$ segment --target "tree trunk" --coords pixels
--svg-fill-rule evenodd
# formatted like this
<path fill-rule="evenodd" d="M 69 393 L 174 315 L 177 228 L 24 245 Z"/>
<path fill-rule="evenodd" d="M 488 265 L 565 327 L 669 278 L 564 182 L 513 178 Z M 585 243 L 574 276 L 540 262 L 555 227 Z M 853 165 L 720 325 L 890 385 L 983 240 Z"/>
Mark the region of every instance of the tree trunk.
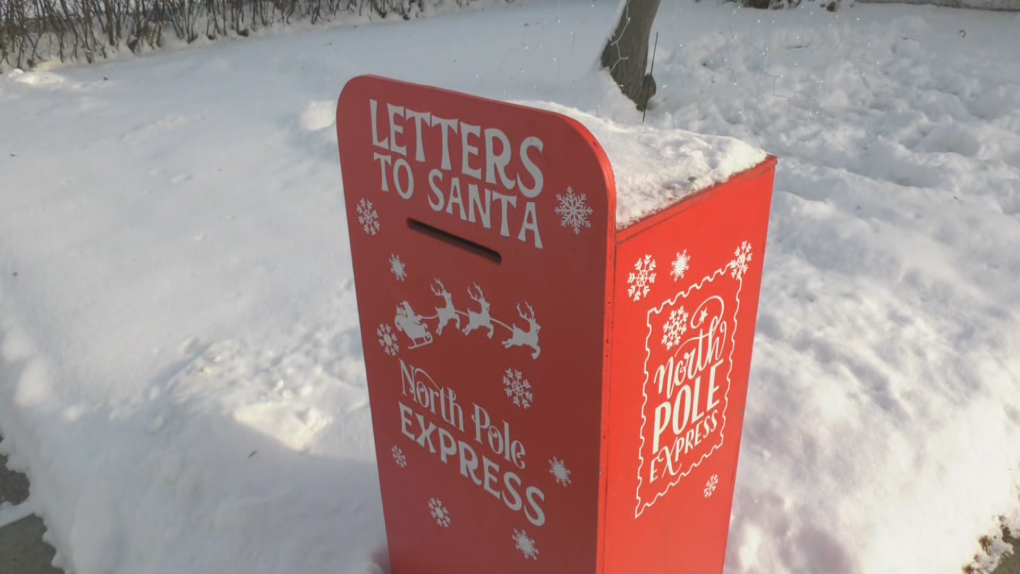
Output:
<path fill-rule="evenodd" d="M 661 0 L 624 0 L 624 8 L 615 31 L 605 47 L 601 59 L 602 67 L 607 68 L 624 95 L 634 102 L 639 110 L 645 110 L 650 99 L 656 93 L 656 86 L 652 74 L 646 74 L 651 29 Z"/>

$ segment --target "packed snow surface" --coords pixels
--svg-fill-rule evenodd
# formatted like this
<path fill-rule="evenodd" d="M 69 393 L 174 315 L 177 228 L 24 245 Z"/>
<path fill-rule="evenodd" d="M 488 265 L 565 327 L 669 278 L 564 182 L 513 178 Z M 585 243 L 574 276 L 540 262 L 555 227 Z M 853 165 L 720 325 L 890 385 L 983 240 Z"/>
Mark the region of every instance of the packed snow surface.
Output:
<path fill-rule="evenodd" d="M 761 163 L 767 157 L 765 152 L 735 138 L 697 134 L 684 130 L 628 125 L 595 116 L 567 106 L 546 102 L 517 102 L 523 105 L 544 109 L 562 114 L 578 121 L 595 136 L 609 160 L 614 174 L 617 196 L 616 225 L 619 230 L 635 222 Z"/>
<path fill-rule="evenodd" d="M 277 32 L 73 68 L 0 75 L 0 432 L 12 466 L 29 473 L 32 508 L 44 518 L 61 564 L 76 573 L 386 572 L 386 548 L 362 351 L 356 309 L 333 110 L 346 80 L 366 72 L 512 101 L 551 101 L 624 126 L 641 126 L 641 114 L 594 65 L 617 11 L 617 1 L 519 1 L 506 7 L 409 22 Z M 758 11 L 687 1 L 664 1 L 657 18 L 656 95 L 644 126 L 736 138 L 779 158 L 726 569 L 731 573 L 956 573 L 980 553 L 979 537 L 998 532 L 1000 514 L 1020 532 L 1020 187 L 1020 20 L 1016 16 L 910 6 L 860 5 L 831 13 L 821 10 Z"/>

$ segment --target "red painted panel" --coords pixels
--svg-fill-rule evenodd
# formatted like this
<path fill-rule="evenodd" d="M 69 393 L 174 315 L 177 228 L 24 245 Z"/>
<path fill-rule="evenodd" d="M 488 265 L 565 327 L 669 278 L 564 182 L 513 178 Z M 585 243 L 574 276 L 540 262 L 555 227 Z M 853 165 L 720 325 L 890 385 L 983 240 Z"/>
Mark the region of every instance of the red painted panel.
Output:
<path fill-rule="evenodd" d="M 607 159 L 592 136 L 577 123 L 557 114 L 375 77 L 358 77 L 347 84 L 337 106 L 337 132 L 372 415 L 392 571 L 397 574 L 433 572 L 592 572 L 596 570 L 601 459 L 604 362 L 608 317 L 605 312 L 615 226 L 615 193 Z"/>
<path fill-rule="evenodd" d="M 617 257 L 608 458 L 604 573 L 639 572 L 681 574 L 722 573 L 740 442 L 771 197 L 774 159 L 622 232 Z"/>

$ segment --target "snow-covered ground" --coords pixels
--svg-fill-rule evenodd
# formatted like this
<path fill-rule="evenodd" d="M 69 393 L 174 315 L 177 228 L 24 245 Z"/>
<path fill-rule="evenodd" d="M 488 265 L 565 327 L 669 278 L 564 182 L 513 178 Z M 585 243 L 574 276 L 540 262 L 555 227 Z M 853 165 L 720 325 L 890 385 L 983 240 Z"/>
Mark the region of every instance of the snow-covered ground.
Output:
<path fill-rule="evenodd" d="M 75 572 L 385 572 L 385 545 L 333 120 L 336 98 L 347 79 L 368 72 L 505 99 L 550 101 L 631 125 L 642 118 L 593 65 L 616 12 L 616 1 L 520 1 L 508 7 L 403 23 L 279 32 L 77 68 L 0 75 L 0 429 L 12 466 L 27 471 L 33 485 L 31 508 L 44 517 L 62 565 Z M 1017 16 L 910 6 L 858 6 L 832 13 L 808 8 L 776 13 L 666 0 L 657 19 L 656 97 L 645 124 L 736 137 L 780 157 L 727 567 L 729 572 L 957 572 L 979 552 L 978 537 L 997 532 L 999 515 L 1020 526 L 1020 61 L 1020 20 Z"/>

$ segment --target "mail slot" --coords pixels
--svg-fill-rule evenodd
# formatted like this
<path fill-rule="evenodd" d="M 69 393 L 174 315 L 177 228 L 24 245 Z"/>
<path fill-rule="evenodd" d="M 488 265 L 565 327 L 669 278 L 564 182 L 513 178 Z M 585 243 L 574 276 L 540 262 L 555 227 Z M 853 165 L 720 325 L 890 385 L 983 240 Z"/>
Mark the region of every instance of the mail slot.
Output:
<path fill-rule="evenodd" d="M 338 99 L 337 132 L 353 265 L 391 570 L 395 573 L 655 572 L 707 574 L 723 568 L 755 328 L 775 164 L 767 155 L 721 182 L 674 198 L 635 218 L 633 210 L 618 216 L 618 207 L 634 205 L 624 188 L 618 198 L 611 159 L 583 123 L 565 114 L 371 76 L 352 78 Z"/>

